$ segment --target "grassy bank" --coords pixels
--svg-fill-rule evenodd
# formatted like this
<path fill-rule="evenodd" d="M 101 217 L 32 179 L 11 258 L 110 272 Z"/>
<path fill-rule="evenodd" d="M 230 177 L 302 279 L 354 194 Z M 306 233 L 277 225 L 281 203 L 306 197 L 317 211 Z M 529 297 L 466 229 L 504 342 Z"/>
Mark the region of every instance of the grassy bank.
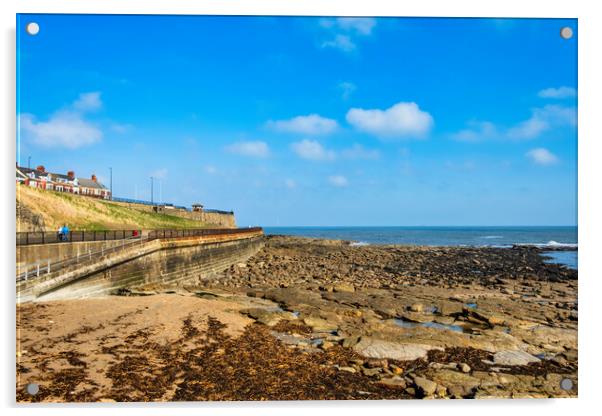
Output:
<path fill-rule="evenodd" d="M 213 225 L 198 221 L 165 214 L 151 212 L 103 200 L 58 192 L 35 189 L 27 186 L 17 185 L 17 231 L 28 231 L 55 230 L 65 223 L 73 230 L 94 230 L 139 228 L 140 229 L 180 228 L 199 228 L 208 227 Z"/>

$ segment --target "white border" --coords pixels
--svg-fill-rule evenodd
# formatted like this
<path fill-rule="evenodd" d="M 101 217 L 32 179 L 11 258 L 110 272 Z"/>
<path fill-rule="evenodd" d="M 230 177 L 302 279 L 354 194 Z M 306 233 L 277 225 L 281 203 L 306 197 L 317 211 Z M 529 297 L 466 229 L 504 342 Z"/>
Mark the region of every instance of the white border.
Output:
<path fill-rule="evenodd" d="M 194 414 L 204 413 L 219 414 L 246 411 L 252 414 L 315 414 L 339 412 L 363 414 L 373 409 L 383 412 L 415 412 L 465 416 L 469 412 L 497 415 L 526 411 L 542 414 L 575 415 L 601 406 L 596 400 L 600 395 L 600 328 L 598 298 L 601 294 L 602 270 L 596 260 L 602 256 L 598 252 L 602 238 L 600 184 L 602 176 L 599 159 L 602 154 L 600 120 L 601 107 L 597 100 L 602 94 L 600 78 L 602 71 L 600 44 L 602 40 L 602 20 L 594 1 L 569 0 L 565 1 L 551 0 L 538 2 L 522 0 L 489 1 L 467 0 L 426 0 L 402 2 L 379 0 L 354 1 L 348 0 L 207 0 L 193 4 L 193 0 L 55 0 L 4 0 L 0 2 L 2 23 L 1 90 L 0 110 L 3 139 L 1 179 L 2 187 L 2 245 L 0 249 L 3 269 L 3 324 L 1 392 L 4 406 L 9 407 L 10 414 L 20 411 L 38 411 L 47 414 L 81 414 L 82 410 L 70 405 L 14 407 L 14 364 L 15 342 L 14 285 L 13 280 L 15 252 L 12 234 L 14 230 L 14 187 L 13 170 L 15 150 L 15 13 L 63 13 L 150 14 L 298 15 L 492 17 L 562 17 L 579 18 L 579 229 L 580 319 L 579 345 L 580 359 L 579 400 L 458 401 L 410 402 L 311 402 L 239 403 L 124 405 L 113 407 L 95 405 L 84 410 L 90 414 L 156 414 L 175 413 Z"/>

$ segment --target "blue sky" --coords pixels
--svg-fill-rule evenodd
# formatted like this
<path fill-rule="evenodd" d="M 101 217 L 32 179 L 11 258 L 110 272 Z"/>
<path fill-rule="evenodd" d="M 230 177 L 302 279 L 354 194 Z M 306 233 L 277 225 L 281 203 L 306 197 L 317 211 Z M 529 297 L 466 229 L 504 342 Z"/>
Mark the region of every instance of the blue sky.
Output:
<path fill-rule="evenodd" d="M 74 170 L 79 177 L 95 173 L 106 183 L 112 166 L 114 195 L 150 200 L 150 176 L 156 177 L 155 198 L 178 204 L 204 203 L 207 207 L 234 210 L 240 225 L 576 225 L 577 180 L 577 21 L 553 19 L 454 19 L 150 16 L 19 15 L 17 28 L 18 100 L 19 130 L 17 160 L 59 172 Z M 560 27 L 570 26 L 576 35 L 568 41 L 559 37 Z M 41 28 L 36 36 L 26 35 L 25 26 L 34 20 Z"/>

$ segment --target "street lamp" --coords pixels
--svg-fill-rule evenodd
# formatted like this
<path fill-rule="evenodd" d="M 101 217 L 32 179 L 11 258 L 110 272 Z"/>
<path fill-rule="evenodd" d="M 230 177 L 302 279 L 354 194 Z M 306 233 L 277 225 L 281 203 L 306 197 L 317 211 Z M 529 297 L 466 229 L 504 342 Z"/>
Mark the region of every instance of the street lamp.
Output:
<path fill-rule="evenodd" d="M 152 176 L 150 177 L 151 183 L 151 204 L 155 203 L 154 202 L 153 197 L 153 182 L 154 178 Z"/>

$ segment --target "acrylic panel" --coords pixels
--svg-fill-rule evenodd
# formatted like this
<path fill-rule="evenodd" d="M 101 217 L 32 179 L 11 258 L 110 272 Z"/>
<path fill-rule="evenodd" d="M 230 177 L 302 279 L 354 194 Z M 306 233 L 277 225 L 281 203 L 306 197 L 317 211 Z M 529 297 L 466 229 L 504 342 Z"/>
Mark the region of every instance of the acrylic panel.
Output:
<path fill-rule="evenodd" d="M 107 15 L 17 14 L 16 294 L 17 324 L 16 402 L 125 402 L 536 398 L 577 397 L 578 256 L 577 223 L 577 19 L 547 19 Z"/>

